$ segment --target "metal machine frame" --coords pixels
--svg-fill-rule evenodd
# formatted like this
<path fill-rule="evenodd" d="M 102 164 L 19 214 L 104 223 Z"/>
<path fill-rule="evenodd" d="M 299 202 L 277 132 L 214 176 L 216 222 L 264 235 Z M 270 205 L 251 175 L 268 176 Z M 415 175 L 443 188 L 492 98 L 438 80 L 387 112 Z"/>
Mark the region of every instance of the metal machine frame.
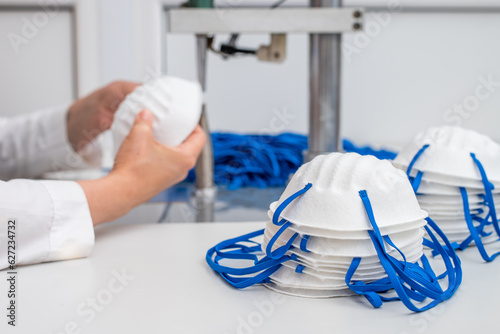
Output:
<path fill-rule="evenodd" d="M 241 8 L 224 9 L 222 14 L 220 9 L 214 9 L 211 0 L 190 0 L 188 5 L 195 8 L 180 8 L 168 10 L 168 32 L 196 34 L 198 78 L 204 91 L 206 87 L 206 58 L 208 46 L 208 35 L 216 33 L 267 33 L 271 34 L 308 33 L 310 37 L 310 101 L 309 150 L 304 157 L 307 161 L 320 154 L 341 150 L 340 133 L 340 95 L 341 33 L 362 30 L 364 17 L 362 8 L 341 8 L 341 0 L 310 0 L 310 8 L 249 9 Z M 212 145 L 209 140 L 199 159 L 196 168 L 196 191 L 195 195 L 196 221 L 213 221 L 213 208 L 216 194 L 213 178 L 214 167 Z M 200 123 L 208 135 L 209 132 L 206 109 L 204 104 Z"/>

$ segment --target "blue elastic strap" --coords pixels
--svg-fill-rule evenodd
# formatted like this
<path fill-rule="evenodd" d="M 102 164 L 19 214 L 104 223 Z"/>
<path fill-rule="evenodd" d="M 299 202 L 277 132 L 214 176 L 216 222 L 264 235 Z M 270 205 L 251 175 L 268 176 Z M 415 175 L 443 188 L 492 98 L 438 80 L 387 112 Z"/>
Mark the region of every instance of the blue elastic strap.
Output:
<path fill-rule="evenodd" d="M 491 215 L 494 228 L 498 236 L 500 237 L 500 229 L 497 218 L 495 205 L 492 193 L 492 189 L 494 189 L 494 184 L 490 183 L 488 179 L 485 171 L 480 161 L 476 157 L 474 153 L 470 153 L 470 154 L 478 169 L 480 173 L 485 192 L 486 198 Z"/>
<path fill-rule="evenodd" d="M 284 262 L 282 259 L 272 259 L 265 256 L 263 260 L 257 261 L 253 260 L 253 266 L 244 268 L 235 268 L 224 266 L 219 264 L 220 257 L 213 257 L 217 253 L 217 249 L 222 249 L 226 247 L 231 247 L 237 242 L 244 242 L 251 238 L 258 236 L 263 234 L 264 230 L 263 229 L 242 236 L 224 241 L 208 250 L 206 259 L 211 268 L 216 271 L 234 275 L 244 275 L 253 274 L 264 270 L 273 265 Z M 247 253 L 242 253 L 240 257 L 236 257 L 234 252 L 232 258 L 234 259 L 248 260 Z"/>
<path fill-rule="evenodd" d="M 414 165 L 419 158 L 429 146 L 429 144 L 425 144 L 415 155 L 411 161 L 407 169 L 407 176 L 409 177 Z"/>
<path fill-rule="evenodd" d="M 303 273 L 303 271 L 305 268 L 305 266 L 301 265 L 297 265 L 295 271 L 297 273 Z"/>
<path fill-rule="evenodd" d="M 281 235 L 292 225 L 290 222 L 286 222 L 285 224 L 281 226 L 279 230 L 276 232 L 268 243 L 266 247 L 266 255 L 271 258 L 276 259 L 281 258 L 291 247 L 294 241 L 297 237 L 299 233 L 294 233 L 287 242 L 286 244 L 272 251 L 272 248 Z"/>
<path fill-rule="evenodd" d="M 307 253 L 311 253 L 310 252 L 307 248 L 307 244 L 309 240 L 310 236 L 308 235 L 304 235 L 301 240 L 300 245 L 300 250 Z"/>
<path fill-rule="evenodd" d="M 391 297 L 379 296 L 377 292 L 386 292 L 395 288 L 393 284 L 392 285 L 391 277 L 384 278 L 373 282 L 367 283 L 360 281 L 355 281 L 351 282 L 357 266 L 355 259 L 354 258 L 346 275 L 345 282 L 349 288 L 359 294 L 364 295 L 371 304 L 376 308 L 380 307 L 383 301 L 391 301 L 400 300 L 400 297 Z M 405 286 L 401 279 L 395 276 L 395 277 L 401 281 L 401 289 L 411 298 L 419 302 L 423 301 L 426 298 L 422 294 L 411 289 Z"/>
<path fill-rule="evenodd" d="M 373 231 L 368 231 L 373 233 L 372 241 L 374 238 L 379 245 L 380 248 L 398 274 L 412 287 L 418 289 L 423 289 L 430 295 L 443 293 L 440 287 L 433 283 L 428 283 L 427 278 L 431 277 L 420 267 L 418 265 L 399 261 L 386 253 L 384 242 L 379 229 L 375 221 L 371 204 L 368 198 L 366 191 L 360 191 L 360 195 L 365 207 L 370 220 L 372 222 Z M 405 270 L 407 266 L 411 270 L 405 271 Z M 390 243 L 397 249 L 391 240 Z M 427 276 L 422 279 L 421 276 Z M 390 240 L 387 235 L 386 239 Z"/>
<path fill-rule="evenodd" d="M 413 189 L 416 194 L 420 186 L 423 175 L 423 173 L 422 171 L 418 171 L 416 176 L 411 183 Z"/>
<path fill-rule="evenodd" d="M 442 232 L 435 224 L 432 220 L 428 219 L 428 225 L 432 227 L 445 242 L 445 247 L 443 248 L 430 229 L 426 225 L 425 227 L 432 240 L 441 254 L 446 266 L 446 275 L 448 278 L 448 288 L 444 292 L 441 288 L 433 271 L 426 270 L 425 267 L 430 267 L 426 258 L 422 260 L 424 268 L 412 263 L 399 261 L 388 254 L 385 249 L 384 242 L 374 218 L 373 210 L 366 191 L 362 190 L 360 194 L 362 200 L 373 229 L 368 231 L 377 252 L 379 259 L 389 278 L 389 282 L 385 281 L 385 285 L 371 287 L 370 284 L 350 283 L 352 277 L 359 263 L 353 261 L 346 277 L 346 282 L 351 289 L 359 294 L 365 295 L 373 306 L 378 307 L 383 298 L 377 299 L 372 292 L 377 292 L 383 289 L 393 288 L 396 292 L 398 297 L 387 299 L 390 300 L 400 299 L 410 310 L 417 312 L 426 310 L 451 297 L 461 283 L 462 277 L 460 262 L 451 245 Z M 430 303 L 420 308 L 414 305 L 414 303 L 410 300 L 421 301 L 423 296 L 433 299 Z"/>
<path fill-rule="evenodd" d="M 388 235 L 387 235 L 383 237 L 385 242 L 386 242 L 392 247 L 401 255 L 403 259 L 403 263 L 406 264 L 407 262 L 406 257 L 392 241 L 389 237 Z"/>
<path fill-rule="evenodd" d="M 434 271 L 430 265 L 429 261 L 425 255 L 426 254 L 422 254 L 420 260 L 424 268 L 431 276 L 432 280 L 438 280 L 442 278 L 438 278 L 434 272 Z"/>
<path fill-rule="evenodd" d="M 467 225 L 473 239 L 483 259 L 488 262 L 493 261 L 500 253 L 499 251 L 491 256 L 488 255 L 483 244 L 480 236 L 478 233 L 478 231 L 474 225 L 472 219 L 469 208 L 469 204 L 467 192 L 465 188 L 461 187 L 460 189 L 463 203 L 464 210 L 464 214 Z"/>
<path fill-rule="evenodd" d="M 492 234 L 493 232 L 486 233 L 484 230 L 485 227 L 490 225 L 493 223 L 489 221 L 489 220 L 491 216 L 491 212 L 490 212 L 483 218 L 481 218 L 474 215 L 470 215 L 473 221 L 478 221 L 480 224 L 476 227 L 475 228 L 478 234 L 482 237 L 486 237 Z M 461 242 L 458 248 L 461 250 L 465 250 L 474 240 L 474 239 L 471 233 L 466 239 Z M 465 214 L 465 209 L 464 211 L 464 216 Z"/>
<path fill-rule="evenodd" d="M 431 249 L 432 251 L 432 256 L 435 257 L 440 255 L 439 251 L 437 249 L 435 244 L 431 241 L 425 238 L 424 237 L 423 244 L 423 245 Z M 456 242 L 452 242 L 454 243 L 451 243 L 452 249 L 455 250 L 460 249 L 460 245 Z"/>
<path fill-rule="evenodd" d="M 374 232 L 372 240 L 375 240 L 380 246 L 380 248 L 401 280 L 407 283 L 411 288 L 421 292 L 432 298 L 441 298 L 442 290 L 440 286 L 435 281 L 432 275 L 428 273 L 416 263 L 401 262 L 388 254 L 385 249 L 383 241 L 378 232 Z"/>
<path fill-rule="evenodd" d="M 312 183 L 308 183 L 304 188 L 298 191 L 289 197 L 279 205 L 277 209 L 275 211 L 272 219 L 274 225 L 280 226 L 282 225 L 287 221 L 284 219 L 279 220 L 279 216 L 280 217 L 283 210 L 294 200 L 306 192 L 312 187 Z"/>
<path fill-rule="evenodd" d="M 293 242 L 297 237 L 299 233 L 294 233 L 292 237 L 291 237 L 286 244 L 273 251 L 272 250 L 275 243 L 283 233 L 287 229 L 293 224 L 285 219 L 278 220 L 282 212 L 290 203 L 306 192 L 312 187 L 312 183 L 308 183 L 304 188 L 300 190 L 293 194 L 281 203 L 275 211 L 272 220 L 274 224 L 281 227 L 278 231 L 268 243 L 266 247 L 266 255 L 270 257 L 275 259 L 279 258 L 285 254 L 292 246 Z"/>
<path fill-rule="evenodd" d="M 407 169 L 406 173 L 411 183 L 415 193 L 416 193 L 420 185 L 422 179 L 423 173 L 424 172 L 419 171 L 414 179 L 411 175 L 410 175 L 414 165 L 416 162 L 424 152 L 429 146 L 429 144 L 425 144 L 415 155 L 411 161 Z"/>
<path fill-rule="evenodd" d="M 263 229 L 242 236 L 224 241 L 213 247 L 208 250 L 206 256 L 206 260 L 210 267 L 219 274 L 230 284 L 234 287 L 241 289 L 252 285 L 266 282 L 270 276 L 280 268 L 282 263 L 291 260 L 291 256 L 283 256 L 278 259 L 273 259 L 266 256 L 260 260 L 255 262 L 252 266 L 243 268 L 235 268 L 224 266 L 219 263 L 219 259 L 227 258 L 227 252 L 222 251 L 227 248 L 234 249 L 240 242 L 253 242 L 249 239 L 262 235 L 264 231 Z M 231 259 L 248 260 L 248 249 L 240 248 L 245 250 L 241 252 L 241 257 L 237 257 L 238 251 L 231 251 Z M 247 275 L 255 275 L 249 277 Z M 218 253 L 223 255 L 216 255 Z"/>
<path fill-rule="evenodd" d="M 215 246 L 216 256 L 218 259 L 227 258 L 244 259 L 258 261 L 257 257 L 254 253 L 261 250 L 261 245 L 251 240 L 247 242 L 255 245 L 253 246 L 248 246 L 244 244 L 239 244 L 238 242 L 234 242 L 232 245 L 228 242 L 229 243 L 224 244 L 224 251 L 221 250 L 220 245 Z"/>
<path fill-rule="evenodd" d="M 401 272 L 398 272 L 395 267 L 391 267 L 391 263 L 387 261 L 387 257 L 381 257 L 381 262 L 384 267 L 399 298 L 411 311 L 423 311 L 435 306 L 440 302 L 449 298 L 450 292 L 454 292 L 453 288 L 455 284 L 454 275 L 449 282 L 450 288 L 444 292 L 440 289 L 436 292 L 419 286 L 422 282 L 422 275 L 416 285 L 411 283 L 408 277 L 402 277 Z M 413 290 L 421 296 L 428 297 L 434 300 L 432 302 L 421 308 L 417 308 L 411 301 L 412 299 L 420 303 L 424 298 L 420 298 L 416 299 L 413 295 L 409 294 L 409 290 L 405 286 L 405 284 L 409 284 Z M 376 248 L 379 253 L 382 249 L 379 243 L 375 242 Z M 373 241 L 375 241 L 374 233 L 370 233 Z M 434 279 L 430 279 L 429 283 L 434 283 L 437 285 Z M 448 263 L 446 267 L 449 267 Z"/>
<path fill-rule="evenodd" d="M 259 260 L 256 254 L 261 251 L 260 245 L 251 239 L 264 234 L 264 229 L 259 230 L 242 236 L 226 240 L 218 244 L 207 251 L 206 260 L 210 267 L 221 275 L 228 283 L 237 288 L 245 288 L 252 285 L 268 282 L 270 276 L 280 268 L 282 263 L 291 260 L 291 256 L 285 255 L 287 251 L 291 248 L 294 241 L 297 237 L 299 233 L 294 233 L 286 243 L 286 244 L 272 251 L 272 248 L 279 238 L 292 224 L 284 219 L 278 221 L 281 212 L 294 200 L 311 188 L 312 184 L 308 183 L 305 187 L 289 197 L 277 208 L 273 217 L 273 223 L 280 227 L 268 243 L 266 249 L 266 256 Z M 248 260 L 253 261 L 253 266 L 242 268 L 234 268 L 222 265 L 218 262 L 225 259 L 229 259 Z M 304 269 L 299 267 L 296 270 L 302 271 Z M 253 245 L 248 247 L 247 243 Z M 295 255 L 293 259 L 298 259 Z M 247 275 L 256 275 L 250 277 Z"/>
<path fill-rule="evenodd" d="M 362 292 L 372 305 L 376 308 L 380 307 L 383 301 L 392 301 L 399 300 L 399 297 L 386 297 L 377 295 L 377 292 L 386 292 L 393 289 L 391 281 L 388 277 L 377 280 L 369 283 L 365 283 L 361 281 L 353 281 L 352 278 L 361 260 L 360 258 L 354 258 L 346 274 L 345 283 L 346 281 L 347 286 L 358 293 Z M 402 286 L 406 293 L 413 299 L 420 302 L 427 298 L 420 293 L 407 287 L 403 284 Z"/>
<path fill-rule="evenodd" d="M 255 276 L 247 278 L 241 277 L 232 277 L 231 275 L 224 273 L 219 273 L 229 284 L 238 289 L 243 289 L 256 284 L 260 284 L 269 282 L 268 278 L 280 268 L 281 264 L 269 268 Z"/>
<path fill-rule="evenodd" d="M 471 220 L 471 224 L 467 223 L 471 235 L 465 239 L 459 244 L 454 242 L 452 246 L 454 250 L 458 249 L 463 250 L 468 247 L 473 240 L 477 243 L 476 238 L 481 245 L 478 248 L 483 258 L 487 261 L 492 261 L 496 256 L 489 257 L 486 252 L 482 243 L 480 236 L 488 236 L 491 234 L 485 232 L 484 229 L 485 225 L 493 224 L 495 231 L 500 238 L 500 228 L 496 214 L 496 210 L 491 190 L 495 188 L 489 181 L 485 171 L 480 161 L 476 157 L 474 153 L 470 153 L 470 154 L 480 173 L 485 192 L 485 202 L 489 209 L 488 216 L 481 220 L 474 216 L 480 214 L 484 211 L 481 209 L 474 210 L 476 215 L 472 215 L 468 204 L 468 199 L 464 199 L 464 194 L 461 190 L 462 199 L 464 203 L 464 213 L 467 219 Z M 427 143 L 416 154 L 411 161 L 407 169 L 407 175 L 412 185 L 414 192 L 417 193 L 419 187 L 423 176 L 423 172 L 419 171 L 414 179 L 410 175 L 414 165 L 418 159 L 429 146 Z M 424 243 L 425 245 L 433 249 L 432 254 L 434 256 L 440 255 L 435 247 L 431 246 L 431 243 Z M 480 224 L 477 228 L 473 226 L 472 219 L 480 221 Z M 465 209 L 465 201 L 467 201 L 467 213 Z M 487 221 L 489 216 L 491 216 L 491 222 Z M 466 191 L 465 196 L 467 196 Z"/>
<path fill-rule="evenodd" d="M 462 272 L 460 259 L 458 257 L 447 237 L 432 219 L 428 217 L 426 220 L 428 226 L 424 227 L 427 233 L 431 238 L 437 249 L 443 257 L 443 260 L 445 263 L 446 270 L 440 275 L 436 278 L 440 279 L 448 276 L 448 289 L 445 291 L 446 299 L 450 298 L 454 293 L 458 287 L 461 283 L 462 279 Z M 429 226 L 435 231 L 444 243 L 444 248 L 440 243 L 434 234 L 429 227 Z M 450 258 L 451 260 L 454 263 L 450 263 Z M 444 255 L 448 255 L 445 258 Z"/>
<path fill-rule="evenodd" d="M 349 288 L 359 294 L 363 294 L 365 297 L 371 304 L 374 308 L 379 308 L 383 303 L 379 295 L 374 291 L 367 291 L 361 292 L 365 284 L 360 281 L 355 281 L 351 284 L 352 278 L 360 263 L 361 258 L 357 257 L 352 260 L 352 261 L 350 266 L 346 274 L 345 282 Z M 387 290 L 392 288 L 387 284 Z M 381 285 L 379 282 L 379 286 Z M 370 290 L 369 288 L 366 290 Z"/>

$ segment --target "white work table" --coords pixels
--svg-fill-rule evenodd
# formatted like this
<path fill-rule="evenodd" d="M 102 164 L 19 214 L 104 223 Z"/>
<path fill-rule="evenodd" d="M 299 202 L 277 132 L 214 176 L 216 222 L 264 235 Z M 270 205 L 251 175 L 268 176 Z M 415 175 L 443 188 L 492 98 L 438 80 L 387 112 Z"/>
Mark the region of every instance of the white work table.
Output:
<path fill-rule="evenodd" d="M 379 333 L 383 334 L 444 333 L 498 333 L 498 322 L 500 311 L 500 259 L 492 263 L 484 263 L 474 248 L 460 253 L 464 270 L 463 284 L 453 298 L 426 312 L 416 314 L 408 311 L 401 302 L 386 303 L 376 310 L 362 297 L 348 297 L 328 299 L 309 299 L 279 295 L 262 286 L 257 286 L 242 290 L 233 289 L 205 263 L 205 251 L 220 241 L 262 228 L 265 223 L 234 223 L 176 224 L 163 224 L 118 225 L 102 226 L 96 230 L 96 245 L 90 257 L 84 259 L 42 264 L 18 268 L 18 326 L 14 329 L 6 326 L 4 311 L 1 318 L 0 332 L 17 333 L 57 334 L 62 333 L 131 333 L 214 333 L 223 334 L 244 333 Z M 97 300 L 99 310 L 91 320 L 89 302 L 92 298 Z M 114 277 L 122 270 L 134 279 L 121 282 Z M 0 293 L 6 291 L 5 272 L 1 272 Z"/>

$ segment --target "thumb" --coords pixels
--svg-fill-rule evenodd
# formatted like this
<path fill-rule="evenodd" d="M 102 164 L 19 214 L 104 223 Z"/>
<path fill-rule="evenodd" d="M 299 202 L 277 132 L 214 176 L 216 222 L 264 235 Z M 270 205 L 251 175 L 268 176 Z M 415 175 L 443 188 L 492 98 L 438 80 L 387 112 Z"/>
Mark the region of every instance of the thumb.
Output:
<path fill-rule="evenodd" d="M 149 110 L 145 109 L 146 110 L 142 110 L 138 115 L 137 113 L 131 132 L 135 129 L 140 129 L 145 130 L 152 131 L 153 127 L 153 116 L 151 112 Z"/>
<path fill-rule="evenodd" d="M 139 124 L 143 124 L 147 125 L 152 131 L 153 125 L 153 115 L 149 110 L 145 109 L 138 114 L 137 115 L 133 126 L 135 127 L 135 126 Z"/>
<path fill-rule="evenodd" d="M 137 136 L 146 138 L 153 136 L 153 117 L 152 113 L 148 110 L 144 110 L 137 114 L 133 125 L 130 131 L 129 136 L 137 137 Z"/>

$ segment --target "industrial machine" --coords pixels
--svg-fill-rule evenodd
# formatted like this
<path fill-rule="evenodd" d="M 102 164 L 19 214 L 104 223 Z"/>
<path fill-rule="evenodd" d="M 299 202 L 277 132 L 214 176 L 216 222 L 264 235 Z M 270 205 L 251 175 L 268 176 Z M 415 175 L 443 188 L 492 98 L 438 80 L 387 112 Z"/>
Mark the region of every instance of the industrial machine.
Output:
<path fill-rule="evenodd" d="M 207 51 L 213 51 L 226 58 L 239 54 L 254 55 L 258 60 L 279 63 L 286 59 L 286 41 L 288 33 L 308 33 L 310 37 L 309 63 L 310 73 L 309 78 L 310 82 L 309 97 L 310 101 L 309 118 L 309 149 L 305 154 L 306 162 L 320 154 L 337 151 L 341 148 L 339 129 L 340 119 L 340 76 L 341 54 L 341 34 L 345 32 L 360 31 L 363 27 L 363 8 L 341 8 L 341 0 L 310 0 L 310 8 L 286 8 L 279 6 L 287 0 L 278 1 L 272 8 L 224 8 L 222 16 L 220 9 L 214 8 L 214 0 L 190 0 L 180 8 L 170 9 L 168 13 L 168 33 L 195 34 L 197 46 L 197 64 L 198 78 L 204 90 L 206 89 L 206 75 Z M 213 154 L 212 145 L 209 140 L 196 165 L 196 189 L 194 199 L 194 205 L 197 212 L 196 221 L 213 221 L 216 192 L 213 179 Z M 237 46 L 238 36 L 245 33 L 267 33 L 271 35 L 270 44 L 262 46 L 255 50 Z M 213 44 L 213 35 L 219 33 L 231 33 L 229 41 L 218 48 Z M 200 124 L 209 135 L 208 116 L 207 109 L 204 103 Z"/>

